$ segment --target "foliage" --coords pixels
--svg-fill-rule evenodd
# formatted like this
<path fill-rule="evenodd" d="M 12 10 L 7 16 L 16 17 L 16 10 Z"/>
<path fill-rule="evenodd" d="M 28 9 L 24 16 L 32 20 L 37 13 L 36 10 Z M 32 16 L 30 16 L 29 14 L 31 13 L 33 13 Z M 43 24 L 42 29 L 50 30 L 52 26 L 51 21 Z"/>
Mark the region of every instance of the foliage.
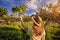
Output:
<path fill-rule="evenodd" d="M 27 22 L 31 21 L 31 17 L 29 16 L 24 16 L 24 19 L 22 19 L 26 22 Z"/>
<path fill-rule="evenodd" d="M 60 40 L 60 27 L 59 29 L 60 25 L 57 23 L 53 23 L 55 24 L 51 23 L 45 26 L 47 27 L 45 28 L 46 32 L 46 40 Z"/>
<path fill-rule="evenodd" d="M 6 8 L 0 8 L 0 17 L 2 17 L 4 15 L 8 15 L 8 13 L 6 12 L 8 12 Z"/>
<path fill-rule="evenodd" d="M 15 13 L 19 12 L 18 13 L 18 15 L 20 15 L 24 13 L 26 11 L 27 7 L 28 6 L 24 5 L 22 6 L 16 6 L 12 7 L 12 11 Z"/>
<path fill-rule="evenodd" d="M 0 25 L 1 29 L 0 27 L 0 32 L 1 36 L 0 34 L 0 39 L 3 39 L 10 40 L 8 39 L 15 40 L 15 39 L 22 40 L 28 40 L 30 37 L 30 35 L 28 31 L 24 29 L 24 26 L 23 28 L 20 22 L 10 22 L 10 24 L 9 25 L 1 26 Z M 60 24 L 56 23 L 52 23 L 52 22 L 46 25 L 45 25 L 45 21 L 43 24 L 44 28 L 45 26 L 46 35 L 46 40 L 60 40 L 60 28 L 59 30 Z M 27 22 L 25 23 L 29 26 L 32 26 L 32 22 L 30 21 L 31 22 Z M 5 38 L 3 38 L 3 37 L 4 37 Z"/>
<path fill-rule="evenodd" d="M 0 40 L 24 40 L 28 39 L 27 36 L 29 36 L 27 32 L 27 30 L 23 29 L 19 30 L 21 29 L 19 29 L 8 27 L 4 26 L 6 27 L 2 27 L 0 28 L 0 32 L 1 36 L 0 34 Z"/>
<path fill-rule="evenodd" d="M 59 17 L 60 17 L 60 13 L 58 12 L 59 11 L 58 9 L 60 8 L 59 5 L 56 5 L 54 6 L 51 4 L 48 5 L 47 3 L 46 5 L 41 7 L 39 10 L 40 15 L 42 17 L 43 20 L 53 21 L 53 22 L 57 22 L 60 23 L 60 18 Z M 46 8 L 45 7 L 46 6 Z M 47 8 L 47 9 L 46 9 Z M 58 10 L 58 11 L 57 10 Z"/>

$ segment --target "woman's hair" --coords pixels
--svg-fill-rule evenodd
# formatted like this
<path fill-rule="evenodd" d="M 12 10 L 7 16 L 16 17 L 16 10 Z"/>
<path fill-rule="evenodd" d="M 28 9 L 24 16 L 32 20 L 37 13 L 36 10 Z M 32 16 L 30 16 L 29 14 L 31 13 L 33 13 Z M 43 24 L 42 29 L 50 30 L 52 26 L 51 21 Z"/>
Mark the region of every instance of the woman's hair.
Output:
<path fill-rule="evenodd" d="M 39 25 L 40 23 L 40 21 L 38 16 L 35 16 L 34 21 L 35 19 L 35 23 L 36 21 Z M 33 21 L 34 25 L 37 25 L 34 23 Z"/>
<path fill-rule="evenodd" d="M 40 20 L 39 15 L 36 14 L 36 15 L 32 15 L 32 17 L 35 17 L 33 18 L 34 20 L 33 21 L 35 21 L 35 22 L 33 22 L 35 26 L 36 25 L 36 26 L 39 26 L 36 23 L 41 24 L 41 21 L 42 19 Z M 36 22 L 36 23 L 35 23 Z"/>

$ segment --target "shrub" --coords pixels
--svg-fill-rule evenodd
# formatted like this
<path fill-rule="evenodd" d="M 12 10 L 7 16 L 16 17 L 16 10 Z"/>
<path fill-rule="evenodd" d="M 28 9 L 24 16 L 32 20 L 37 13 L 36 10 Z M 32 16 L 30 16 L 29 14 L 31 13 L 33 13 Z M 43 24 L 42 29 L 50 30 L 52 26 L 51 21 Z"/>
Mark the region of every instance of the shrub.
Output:
<path fill-rule="evenodd" d="M 23 29 L 19 30 L 14 28 L 5 27 L 1 27 L 0 30 L 0 40 L 26 40 L 28 38 L 26 37 L 30 35 L 27 34 L 27 31 Z"/>
<path fill-rule="evenodd" d="M 60 40 L 60 27 L 59 29 L 60 25 L 56 23 L 52 24 L 54 23 L 51 23 L 47 25 L 46 28 L 46 40 Z"/>

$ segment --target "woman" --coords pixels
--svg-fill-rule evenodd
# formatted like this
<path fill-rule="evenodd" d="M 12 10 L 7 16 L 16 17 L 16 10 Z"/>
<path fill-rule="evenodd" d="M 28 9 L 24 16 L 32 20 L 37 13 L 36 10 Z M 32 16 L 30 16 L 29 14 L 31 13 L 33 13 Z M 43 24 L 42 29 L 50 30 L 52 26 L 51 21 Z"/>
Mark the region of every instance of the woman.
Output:
<path fill-rule="evenodd" d="M 41 24 L 42 23 L 42 19 L 38 16 L 37 15 L 35 16 L 31 16 L 33 22 L 33 26 L 31 27 L 29 27 L 24 23 L 22 18 L 24 17 L 22 16 L 20 16 L 21 20 L 21 23 L 24 28 L 28 30 L 30 30 L 30 35 L 31 33 L 30 40 L 45 40 L 45 31 Z"/>

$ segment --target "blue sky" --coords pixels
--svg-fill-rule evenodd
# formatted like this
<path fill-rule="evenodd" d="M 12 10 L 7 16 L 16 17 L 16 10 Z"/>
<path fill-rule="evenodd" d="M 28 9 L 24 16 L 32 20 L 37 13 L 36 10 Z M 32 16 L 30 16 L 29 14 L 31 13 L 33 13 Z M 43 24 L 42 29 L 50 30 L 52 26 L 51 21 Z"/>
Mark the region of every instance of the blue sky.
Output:
<path fill-rule="evenodd" d="M 11 10 L 12 6 L 19 6 L 24 5 L 25 1 L 19 0 L 0 0 L 0 7 L 3 7 L 8 9 L 8 13 L 11 14 L 12 14 L 12 8 Z"/>
<path fill-rule="evenodd" d="M 27 15 L 32 13 L 36 11 L 38 8 L 39 10 L 39 7 L 47 2 L 47 0 L 0 0 L 0 7 L 3 7 L 8 9 L 9 16 L 11 13 L 12 15 L 12 8 L 11 10 L 12 6 L 20 6 L 26 4 L 24 5 L 28 5 L 28 9 L 25 14 Z"/>

